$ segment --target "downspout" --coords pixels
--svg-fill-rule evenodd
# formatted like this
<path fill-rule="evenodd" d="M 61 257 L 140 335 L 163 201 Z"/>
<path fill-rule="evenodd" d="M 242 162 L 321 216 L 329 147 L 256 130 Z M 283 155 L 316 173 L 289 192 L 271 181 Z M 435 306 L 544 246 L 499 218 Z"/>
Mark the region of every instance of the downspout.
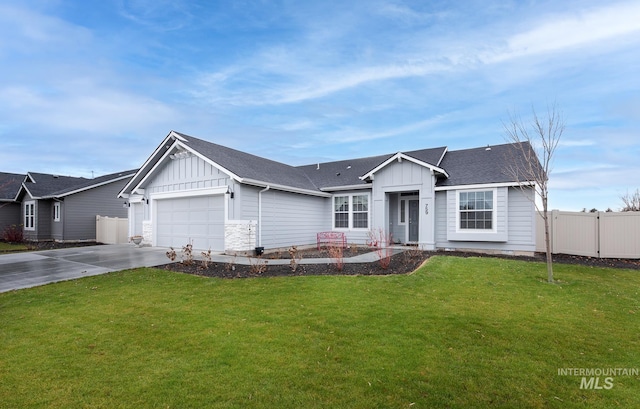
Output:
<path fill-rule="evenodd" d="M 270 185 L 267 185 L 264 189 L 259 191 L 258 200 L 258 207 L 259 205 L 258 214 L 258 230 L 259 228 L 258 237 L 258 247 L 262 247 L 262 193 L 266 192 L 266 191 L 270 190 Z"/>

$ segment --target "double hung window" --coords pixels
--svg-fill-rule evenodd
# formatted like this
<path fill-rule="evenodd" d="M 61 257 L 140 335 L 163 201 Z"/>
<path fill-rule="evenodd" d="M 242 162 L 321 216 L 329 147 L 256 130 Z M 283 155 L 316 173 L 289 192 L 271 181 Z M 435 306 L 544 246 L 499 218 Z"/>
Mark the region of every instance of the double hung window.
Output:
<path fill-rule="evenodd" d="M 368 229 L 369 225 L 369 194 L 353 195 L 346 195 L 334 196 L 333 203 L 333 210 L 334 220 L 333 227 L 336 229 Z"/>
<path fill-rule="evenodd" d="M 494 227 L 494 193 L 492 189 L 487 191 L 466 191 L 459 192 L 458 208 L 459 216 L 459 230 L 492 230 Z"/>
<path fill-rule="evenodd" d="M 25 202 L 24 209 L 24 230 L 35 230 L 35 201 Z"/>

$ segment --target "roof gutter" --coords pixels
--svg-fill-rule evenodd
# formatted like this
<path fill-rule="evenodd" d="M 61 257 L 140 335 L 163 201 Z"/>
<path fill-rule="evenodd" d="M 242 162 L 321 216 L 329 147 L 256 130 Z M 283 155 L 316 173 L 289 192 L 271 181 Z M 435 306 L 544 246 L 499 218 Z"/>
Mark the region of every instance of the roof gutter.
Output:
<path fill-rule="evenodd" d="M 494 183 L 476 184 L 464 185 L 442 186 L 437 186 L 433 189 L 436 191 L 459 190 L 468 189 L 478 189 L 494 187 L 506 187 L 529 186 L 535 186 L 535 182 L 529 181 L 525 181 L 521 182 L 506 182 Z"/>
<path fill-rule="evenodd" d="M 372 186 L 369 182 L 364 184 L 350 185 L 341 186 L 327 187 L 321 188 L 321 191 L 326 192 L 340 191 L 353 190 L 372 189 Z"/>
<path fill-rule="evenodd" d="M 279 190 L 294 193 L 323 197 L 331 197 L 331 194 L 324 192 L 292 187 L 290 186 L 269 183 L 252 179 L 244 178 L 238 178 L 237 182 L 260 187 L 267 187 L 271 189 Z"/>

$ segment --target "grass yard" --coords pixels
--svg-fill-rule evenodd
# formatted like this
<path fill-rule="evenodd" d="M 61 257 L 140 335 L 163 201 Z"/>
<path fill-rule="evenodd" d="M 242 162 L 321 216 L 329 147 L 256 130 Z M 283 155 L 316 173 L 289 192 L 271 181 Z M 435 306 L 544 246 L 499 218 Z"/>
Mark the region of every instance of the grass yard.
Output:
<path fill-rule="evenodd" d="M 204 278 L 154 269 L 132 270 L 13 292 L 0 294 L 0 407 L 5 408 L 377 408 L 490 407 L 547 408 L 630 408 L 640 403 L 640 376 L 615 376 L 609 389 L 581 389 L 581 376 L 558 375 L 561 368 L 640 368 L 640 273 L 636 271 L 593 268 L 555 264 L 555 274 L 561 285 L 545 284 L 546 270 L 543 264 L 488 258 L 464 258 L 437 256 L 413 275 L 340 277 L 322 276 L 228 280 Z"/>
<path fill-rule="evenodd" d="M 15 252 L 24 251 L 28 250 L 28 246 L 25 244 L 8 243 L 3 241 L 0 241 L 0 254 L 5 253 L 10 253 Z"/>

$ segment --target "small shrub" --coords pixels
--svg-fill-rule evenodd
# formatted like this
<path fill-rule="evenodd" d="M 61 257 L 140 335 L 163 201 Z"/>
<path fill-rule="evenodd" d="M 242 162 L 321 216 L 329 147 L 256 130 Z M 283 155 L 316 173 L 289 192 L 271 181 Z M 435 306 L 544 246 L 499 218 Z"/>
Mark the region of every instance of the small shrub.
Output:
<path fill-rule="evenodd" d="M 24 240 L 22 225 L 18 226 L 16 225 L 12 225 L 6 227 L 3 232 L 3 238 L 6 242 L 13 243 L 22 243 Z"/>
<path fill-rule="evenodd" d="M 302 255 L 301 254 L 298 250 L 296 246 L 292 246 L 292 247 L 288 249 L 289 254 L 291 259 L 290 262 L 290 266 L 293 272 L 297 272 L 296 271 L 299 265 L 300 260 L 302 259 Z"/>
<path fill-rule="evenodd" d="M 236 262 L 237 254 L 233 254 L 233 257 L 229 262 L 225 263 L 225 271 L 235 271 L 236 267 L 235 268 Z"/>
<path fill-rule="evenodd" d="M 391 233 L 387 236 L 381 228 L 377 232 L 373 230 L 369 232 L 369 245 L 375 248 L 375 251 L 378 257 L 380 267 L 385 270 L 389 268 L 391 261 L 391 257 L 393 253 L 393 250 L 391 246 L 393 242 Z"/>
<path fill-rule="evenodd" d="M 171 261 L 175 261 L 175 260 L 177 256 L 176 252 L 173 247 L 170 247 L 170 251 L 169 249 L 166 253 L 166 255 Z"/>
<path fill-rule="evenodd" d="M 264 260 L 260 257 L 256 258 L 249 257 L 250 268 L 250 272 L 253 274 L 262 274 L 266 272 L 267 271 L 267 267 L 268 261 Z"/>
<path fill-rule="evenodd" d="M 404 253 L 405 258 L 409 260 L 413 260 L 417 259 L 422 258 L 425 256 L 424 251 L 420 246 L 410 246 Z"/>
<path fill-rule="evenodd" d="M 328 248 L 328 252 L 333 264 L 337 271 L 342 271 L 344 267 L 344 259 L 343 248 L 338 245 L 330 245 Z"/>
<path fill-rule="evenodd" d="M 189 243 L 184 246 L 183 246 L 181 254 L 182 263 L 188 266 L 190 266 L 193 262 L 193 246 L 191 242 L 189 242 Z"/>
<path fill-rule="evenodd" d="M 206 252 L 201 252 L 201 254 L 203 257 L 202 266 L 204 269 L 208 269 L 210 264 L 212 260 L 211 253 L 211 249 L 210 249 Z"/>

